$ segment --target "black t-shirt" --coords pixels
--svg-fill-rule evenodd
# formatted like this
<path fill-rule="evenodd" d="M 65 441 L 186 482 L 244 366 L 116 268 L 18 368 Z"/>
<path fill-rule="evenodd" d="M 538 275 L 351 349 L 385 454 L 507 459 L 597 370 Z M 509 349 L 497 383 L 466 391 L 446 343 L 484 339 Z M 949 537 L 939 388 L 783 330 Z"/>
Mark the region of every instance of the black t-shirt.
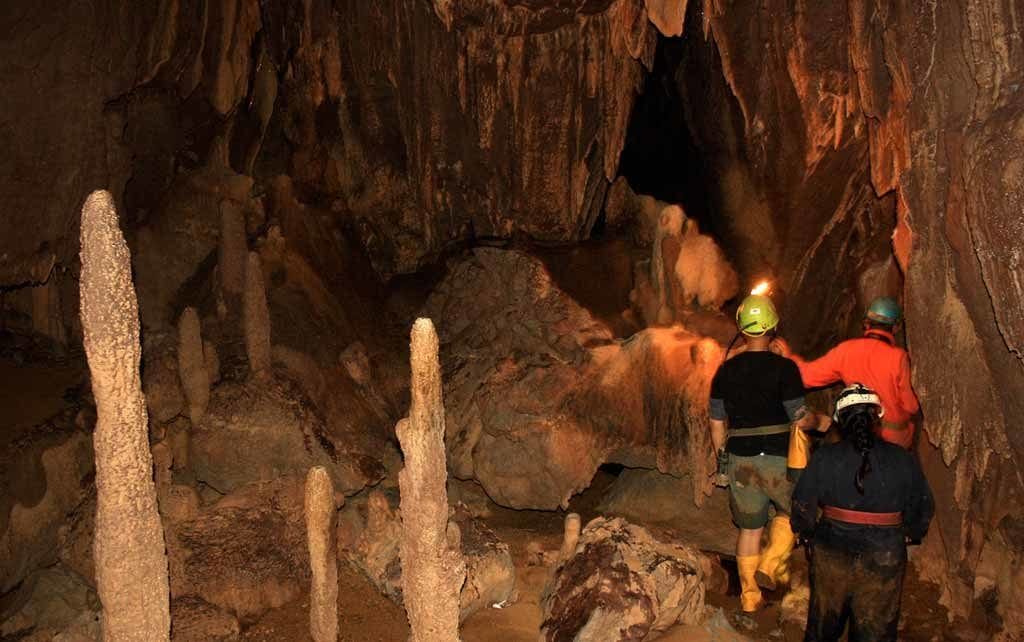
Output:
<path fill-rule="evenodd" d="M 730 430 L 791 423 L 793 412 L 803 405 L 804 389 L 798 367 L 793 361 L 768 351 L 759 352 L 747 351 L 729 359 L 718 370 L 711 385 L 712 419 L 727 419 Z M 789 432 L 771 435 L 742 437 L 738 435 L 729 438 L 726 447 L 728 452 L 741 456 L 764 454 L 784 456 L 788 455 Z M 724 405 L 725 417 L 717 416 Z"/>

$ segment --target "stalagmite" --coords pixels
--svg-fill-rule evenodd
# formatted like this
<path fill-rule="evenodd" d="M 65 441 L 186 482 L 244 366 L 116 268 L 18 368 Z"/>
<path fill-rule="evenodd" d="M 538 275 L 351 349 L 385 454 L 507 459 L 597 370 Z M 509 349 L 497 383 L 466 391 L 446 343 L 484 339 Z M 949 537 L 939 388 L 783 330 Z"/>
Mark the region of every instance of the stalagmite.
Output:
<path fill-rule="evenodd" d="M 444 442 L 445 424 L 437 336 L 430 319 L 417 319 L 411 333 L 411 400 L 409 418 L 398 423 L 396 430 L 405 458 L 405 467 L 399 474 L 403 528 L 401 555 L 403 571 L 403 594 L 413 642 L 450 642 L 458 640 L 459 596 L 465 577 L 465 567 L 460 553 L 454 550 L 448 536 L 448 505 L 446 487 L 447 474 Z"/>
<path fill-rule="evenodd" d="M 222 296 L 237 305 L 237 299 L 241 297 L 246 280 L 247 243 L 244 216 L 238 203 L 230 200 L 224 200 L 220 207 L 221 219 L 218 262 L 220 287 Z"/>
<path fill-rule="evenodd" d="M 206 412 L 210 397 L 210 378 L 207 368 L 199 318 L 195 308 L 188 307 L 183 311 L 178 324 L 178 370 L 183 390 L 189 406 L 189 418 L 195 426 Z"/>
<path fill-rule="evenodd" d="M 337 559 L 335 533 L 335 516 L 334 491 L 331 479 L 325 468 L 318 466 L 310 469 L 306 480 L 304 509 L 312 577 L 310 593 L 310 633 L 314 642 L 336 642 L 338 635 L 337 601 L 338 593 Z"/>
<path fill-rule="evenodd" d="M 82 209 L 81 234 L 81 317 L 86 351 L 97 409 L 97 421 L 94 436 L 97 497 L 94 551 L 97 587 L 102 606 L 103 639 L 107 642 L 169 640 L 170 622 L 167 560 L 152 473 L 152 460 L 148 443 L 146 407 L 141 389 L 138 303 L 132 281 L 129 251 L 120 230 L 111 195 L 105 191 L 92 192 Z"/>
<path fill-rule="evenodd" d="M 579 514 L 575 513 L 570 513 L 565 516 L 563 541 L 558 560 L 563 561 L 569 559 L 574 553 L 578 542 L 581 530 L 581 518 Z"/>
<path fill-rule="evenodd" d="M 271 363 L 270 320 L 259 254 L 250 251 L 247 259 L 244 298 L 244 328 L 246 348 L 251 372 L 256 376 L 266 376 L 270 371 Z"/>

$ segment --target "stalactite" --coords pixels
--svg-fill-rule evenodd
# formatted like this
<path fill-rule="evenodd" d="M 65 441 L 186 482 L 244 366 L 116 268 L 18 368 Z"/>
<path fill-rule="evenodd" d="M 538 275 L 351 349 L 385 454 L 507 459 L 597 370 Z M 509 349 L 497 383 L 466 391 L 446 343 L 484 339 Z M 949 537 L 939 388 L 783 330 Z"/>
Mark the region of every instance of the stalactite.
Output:
<path fill-rule="evenodd" d="M 146 409 L 141 387 L 138 303 L 132 281 L 129 251 L 120 230 L 111 195 L 105 191 L 92 192 L 82 209 L 81 234 L 81 316 L 85 346 L 97 409 L 97 420 L 94 438 L 96 469 L 97 504 L 94 548 L 97 588 L 102 604 L 103 639 L 107 642 L 151 642 L 169 639 L 170 626 L 168 573 L 164 537 L 158 512 L 149 446 Z"/>
<path fill-rule="evenodd" d="M 465 575 L 464 563 L 459 552 L 453 548 L 448 532 L 447 474 L 444 442 L 445 424 L 437 335 L 430 319 L 417 319 L 411 333 L 411 401 L 409 418 L 398 423 L 396 430 L 405 458 L 405 467 L 399 475 L 403 529 L 401 547 L 403 595 L 413 642 L 449 642 L 458 640 L 459 598 Z"/>
<path fill-rule="evenodd" d="M 188 306 L 183 312 L 178 322 L 178 349 L 177 353 L 179 377 L 189 406 L 189 416 L 193 425 L 198 424 L 205 413 L 210 400 L 210 377 L 207 367 L 199 317 L 195 309 Z"/>
<path fill-rule="evenodd" d="M 246 348 L 251 372 L 256 376 L 261 377 L 269 374 L 271 365 L 270 321 L 260 259 L 258 254 L 249 252 L 246 268 L 246 283 L 244 295 L 244 328 Z"/>
<path fill-rule="evenodd" d="M 333 484 L 326 468 L 318 466 L 310 469 L 306 480 L 304 509 L 312 577 L 310 592 L 310 632 L 314 642 L 335 642 L 338 638 L 338 618 L 337 607 L 338 591 L 337 558 L 335 534 L 335 517 L 336 513 Z"/>

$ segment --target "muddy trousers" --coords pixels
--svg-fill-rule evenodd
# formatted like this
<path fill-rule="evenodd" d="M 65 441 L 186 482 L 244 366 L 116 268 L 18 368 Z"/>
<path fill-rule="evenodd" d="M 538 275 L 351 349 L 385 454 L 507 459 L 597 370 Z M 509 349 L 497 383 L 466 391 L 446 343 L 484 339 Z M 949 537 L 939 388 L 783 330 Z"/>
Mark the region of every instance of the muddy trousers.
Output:
<path fill-rule="evenodd" d="M 810 580 L 811 593 L 805 642 L 830 642 L 839 640 L 849 623 L 849 642 L 877 642 L 897 640 L 897 629 L 900 612 L 900 601 L 906 561 L 906 549 L 864 552 L 856 552 L 816 542 L 813 546 Z"/>

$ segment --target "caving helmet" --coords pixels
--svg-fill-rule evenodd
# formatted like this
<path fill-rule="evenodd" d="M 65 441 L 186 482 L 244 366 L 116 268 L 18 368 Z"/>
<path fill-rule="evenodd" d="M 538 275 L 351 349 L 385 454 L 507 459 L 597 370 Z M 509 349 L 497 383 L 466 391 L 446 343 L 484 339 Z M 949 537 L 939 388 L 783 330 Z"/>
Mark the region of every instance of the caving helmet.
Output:
<path fill-rule="evenodd" d="M 902 318 L 901 308 L 894 298 L 886 296 L 874 299 L 870 304 L 864 317 L 868 320 L 887 325 L 893 326 L 899 323 Z"/>
<path fill-rule="evenodd" d="M 779 317 L 772 301 L 767 295 L 748 295 L 741 303 L 736 313 L 736 320 L 739 331 L 746 335 L 755 337 L 763 335 L 777 326 L 779 322 Z"/>
<path fill-rule="evenodd" d="M 879 396 L 871 389 L 860 383 L 855 383 L 843 389 L 836 401 L 833 417 L 833 421 L 840 422 L 840 416 L 846 410 L 854 406 L 865 404 L 874 405 L 877 409 L 879 418 L 884 415 L 884 411 Z"/>

